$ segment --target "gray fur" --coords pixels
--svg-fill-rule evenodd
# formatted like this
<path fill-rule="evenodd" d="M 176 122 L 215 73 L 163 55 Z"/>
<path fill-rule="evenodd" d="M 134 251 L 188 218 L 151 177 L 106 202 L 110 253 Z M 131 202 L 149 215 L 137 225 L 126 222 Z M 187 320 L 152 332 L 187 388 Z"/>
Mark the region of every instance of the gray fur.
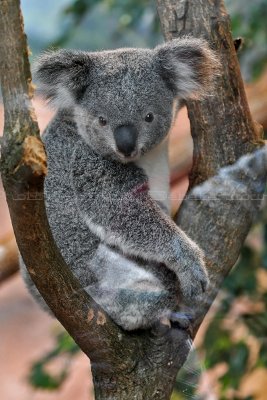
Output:
<path fill-rule="evenodd" d="M 214 56 L 203 40 L 186 38 L 152 49 L 128 49 L 91 53 L 63 50 L 42 55 L 34 68 L 41 93 L 59 109 L 54 119 L 47 128 L 43 137 L 48 157 L 48 175 L 45 182 L 45 193 L 48 218 L 56 242 L 64 258 L 82 285 L 90 294 L 111 316 L 122 327 L 129 330 L 150 327 L 158 318 L 166 316 L 178 308 L 180 302 L 194 307 L 202 293 L 206 290 L 208 279 L 201 250 L 174 223 L 150 194 L 149 178 L 140 166 L 147 154 L 166 139 L 178 108 L 180 99 L 193 97 L 208 90 L 216 64 Z M 138 131 L 135 158 L 123 157 L 117 150 L 113 134 L 117 126 L 134 126 Z M 33 285 L 22 263 L 23 273 L 29 287 Z M 150 123 L 145 121 L 146 114 L 153 112 L 154 120 Z M 100 116 L 106 119 L 107 123 L 104 127 L 99 122 Z"/>

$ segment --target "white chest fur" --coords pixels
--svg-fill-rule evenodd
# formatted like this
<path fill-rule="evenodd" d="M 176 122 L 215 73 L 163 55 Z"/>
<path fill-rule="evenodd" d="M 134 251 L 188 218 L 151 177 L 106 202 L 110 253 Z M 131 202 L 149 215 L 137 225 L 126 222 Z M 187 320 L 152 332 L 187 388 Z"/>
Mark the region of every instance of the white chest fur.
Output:
<path fill-rule="evenodd" d="M 140 159 L 136 161 L 136 165 L 144 170 L 144 171 L 148 177 L 149 182 L 150 194 L 153 199 L 162 204 L 168 213 L 170 213 L 170 174 L 168 154 L 168 137 L 166 140 Z"/>

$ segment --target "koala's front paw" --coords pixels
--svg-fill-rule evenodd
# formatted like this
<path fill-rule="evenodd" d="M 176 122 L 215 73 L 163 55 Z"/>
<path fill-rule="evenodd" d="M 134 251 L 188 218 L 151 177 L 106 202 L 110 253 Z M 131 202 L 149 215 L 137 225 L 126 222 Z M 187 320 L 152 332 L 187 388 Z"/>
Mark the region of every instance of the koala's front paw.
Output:
<path fill-rule="evenodd" d="M 201 250 L 195 244 L 185 251 L 182 263 L 182 267 L 179 272 L 178 277 L 180 283 L 181 293 L 184 301 L 186 305 L 191 305 L 199 300 L 201 295 L 205 292 L 209 283 L 209 280 L 204 261 L 204 256 Z"/>

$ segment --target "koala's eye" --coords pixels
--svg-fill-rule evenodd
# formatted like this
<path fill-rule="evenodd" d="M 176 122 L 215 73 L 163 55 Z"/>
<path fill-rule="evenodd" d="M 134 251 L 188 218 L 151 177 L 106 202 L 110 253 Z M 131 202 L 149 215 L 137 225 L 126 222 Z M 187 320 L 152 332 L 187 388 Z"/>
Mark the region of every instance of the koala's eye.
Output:
<path fill-rule="evenodd" d="M 148 113 L 145 118 L 145 121 L 149 123 L 153 121 L 154 117 L 153 113 Z"/>
<path fill-rule="evenodd" d="M 107 120 L 101 116 L 99 118 L 99 124 L 102 126 L 106 126 L 107 122 Z"/>

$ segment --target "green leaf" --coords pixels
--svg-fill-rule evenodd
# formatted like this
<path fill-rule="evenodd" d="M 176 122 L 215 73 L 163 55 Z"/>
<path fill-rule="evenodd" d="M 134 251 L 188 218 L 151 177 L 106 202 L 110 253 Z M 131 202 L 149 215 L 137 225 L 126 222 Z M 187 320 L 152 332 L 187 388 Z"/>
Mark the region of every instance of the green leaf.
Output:
<path fill-rule="evenodd" d="M 30 383 L 36 388 L 50 390 L 54 390 L 59 388 L 68 375 L 66 370 L 64 370 L 57 376 L 53 376 L 48 373 L 44 370 L 45 364 L 41 363 L 36 363 L 32 368 L 31 373 L 29 379 Z"/>
<path fill-rule="evenodd" d="M 247 369 L 247 363 L 249 355 L 249 351 L 247 345 L 241 341 L 236 344 L 232 345 L 231 353 L 231 357 L 227 361 L 228 366 L 228 370 L 220 379 L 224 391 L 229 388 L 238 389 L 241 378 L 243 377 Z M 226 360 L 221 359 L 225 362 Z"/>
<path fill-rule="evenodd" d="M 45 355 L 39 360 L 33 364 L 30 371 L 29 380 L 32 385 L 37 388 L 50 390 L 54 390 L 60 387 L 67 377 L 69 370 L 69 362 L 74 355 L 80 350 L 78 346 L 65 330 L 57 335 L 56 340 L 56 345 L 49 353 Z M 59 373 L 55 375 L 52 375 L 45 371 L 46 365 L 51 361 L 62 355 L 63 353 L 68 355 L 66 362 Z"/>

